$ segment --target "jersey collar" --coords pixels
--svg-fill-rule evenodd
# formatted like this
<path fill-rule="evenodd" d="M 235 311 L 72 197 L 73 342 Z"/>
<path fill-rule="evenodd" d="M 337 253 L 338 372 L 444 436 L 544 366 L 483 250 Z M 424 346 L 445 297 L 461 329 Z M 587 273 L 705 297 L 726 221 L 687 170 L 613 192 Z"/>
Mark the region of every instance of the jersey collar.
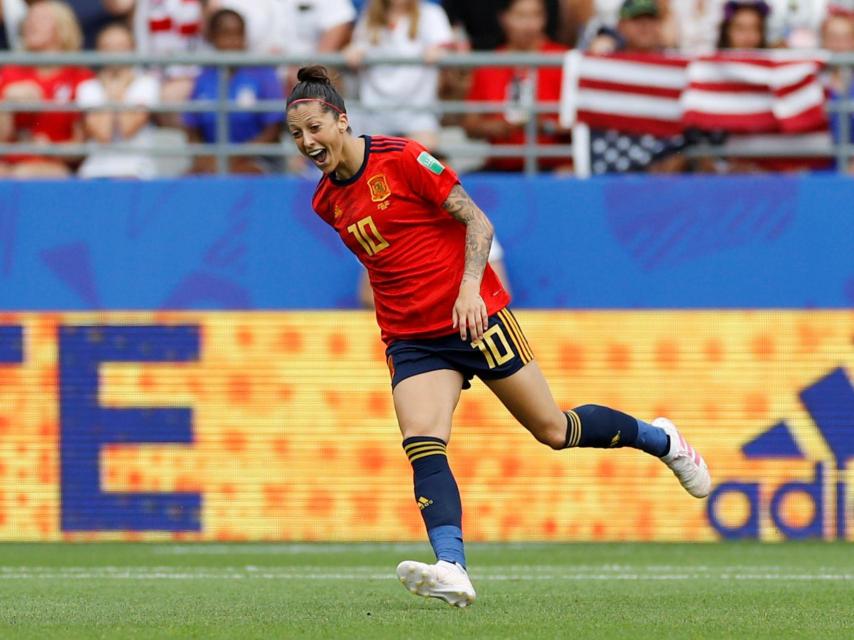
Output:
<path fill-rule="evenodd" d="M 365 139 L 364 157 L 362 163 L 358 171 L 351 177 L 345 180 L 339 180 L 334 176 L 334 172 L 329 176 L 332 183 L 337 186 L 346 186 L 351 184 L 358 180 L 362 175 L 367 166 L 370 153 L 371 141 L 371 137 L 366 135 L 358 136 Z"/>

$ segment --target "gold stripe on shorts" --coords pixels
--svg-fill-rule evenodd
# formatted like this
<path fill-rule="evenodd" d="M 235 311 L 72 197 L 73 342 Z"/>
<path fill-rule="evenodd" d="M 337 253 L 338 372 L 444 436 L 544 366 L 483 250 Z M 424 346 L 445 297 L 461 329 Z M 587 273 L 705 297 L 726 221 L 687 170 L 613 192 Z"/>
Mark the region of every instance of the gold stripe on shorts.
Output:
<path fill-rule="evenodd" d="M 528 360 L 513 330 L 504 314 L 504 310 L 499 310 L 497 313 L 503 324 L 507 329 L 506 333 L 509 335 L 510 339 L 514 346 L 516 355 L 522 360 L 523 364 L 527 364 Z"/>
<path fill-rule="evenodd" d="M 580 417 L 572 409 L 565 412 L 568 419 L 567 448 L 575 447 L 579 444 L 581 436 L 581 424 Z"/>
<path fill-rule="evenodd" d="M 533 359 L 533 355 L 523 336 L 520 329 L 510 314 L 505 308 L 497 312 L 507 328 L 511 338 L 523 363 L 526 363 Z"/>
<path fill-rule="evenodd" d="M 532 360 L 534 357 L 533 350 L 532 350 L 522 329 L 521 330 L 521 326 L 512 311 L 508 307 L 506 310 L 509 317 L 511 321 L 516 328 L 522 341 L 523 341 L 525 347 L 528 351 Z"/>

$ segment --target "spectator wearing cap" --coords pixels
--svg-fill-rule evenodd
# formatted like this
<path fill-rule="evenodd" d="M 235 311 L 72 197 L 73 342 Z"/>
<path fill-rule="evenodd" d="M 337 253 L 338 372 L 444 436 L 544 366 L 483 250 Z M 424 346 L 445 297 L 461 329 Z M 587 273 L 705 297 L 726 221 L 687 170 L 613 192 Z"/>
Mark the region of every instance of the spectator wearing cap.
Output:
<path fill-rule="evenodd" d="M 657 0 L 625 0 L 622 5 L 619 14 L 618 30 L 623 40 L 623 51 L 627 53 L 654 53 L 663 50 L 662 23 L 660 9 Z"/>
<path fill-rule="evenodd" d="M 681 152 L 686 144 L 683 136 L 656 137 L 650 134 L 641 135 L 605 129 L 591 129 L 591 166 L 594 174 L 634 172 L 665 173 L 669 174 L 684 172 L 687 167 L 687 160 Z M 617 29 L 623 42 L 622 53 L 634 54 L 639 57 L 656 55 L 663 51 L 662 12 L 657 0 L 624 0 L 620 8 Z"/>

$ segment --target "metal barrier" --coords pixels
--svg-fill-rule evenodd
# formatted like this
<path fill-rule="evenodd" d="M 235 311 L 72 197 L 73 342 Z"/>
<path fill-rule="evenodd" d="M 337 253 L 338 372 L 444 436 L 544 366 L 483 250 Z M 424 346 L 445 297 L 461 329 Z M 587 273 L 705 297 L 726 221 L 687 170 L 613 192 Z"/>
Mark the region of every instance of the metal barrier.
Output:
<path fill-rule="evenodd" d="M 155 156 L 215 156 L 218 174 L 228 173 L 228 158 L 235 156 L 277 156 L 286 160 L 299 154 L 287 138 L 280 144 L 230 144 L 228 114 L 235 112 L 274 112 L 284 110 L 285 101 L 259 101 L 248 107 L 228 100 L 228 75 L 222 71 L 235 66 L 300 66 L 310 63 L 303 57 L 214 52 L 176 55 L 106 54 L 91 52 L 33 54 L 18 52 L 0 52 L 0 65 L 40 66 L 44 65 L 97 67 L 107 65 L 121 65 L 162 67 L 176 65 L 216 66 L 219 71 L 217 100 L 165 103 L 146 108 L 152 113 L 215 112 L 217 117 L 217 141 L 209 144 L 187 144 L 180 147 L 155 145 L 143 147 L 118 144 L 72 143 L 47 146 L 36 144 L 0 143 L 0 154 L 33 154 L 58 157 L 81 156 L 104 150 L 144 152 Z M 558 114 L 560 103 L 533 101 L 527 104 L 513 106 L 527 112 L 524 145 L 441 145 L 439 152 L 452 156 L 523 157 L 525 174 L 536 175 L 538 159 L 559 157 L 572 158 L 573 145 L 537 144 L 537 114 Z M 561 67 L 564 62 L 564 54 L 540 54 L 473 52 L 466 54 L 448 54 L 435 64 L 441 68 L 517 67 L 531 71 L 543 67 Z M 840 140 L 832 145 L 798 149 L 798 155 L 805 157 L 835 157 L 840 172 L 845 172 L 849 159 L 854 158 L 854 146 L 848 142 L 851 134 L 849 115 L 854 114 L 854 100 L 845 99 L 826 104 L 828 111 L 840 113 Z M 791 143 L 783 140 L 779 146 L 752 148 L 748 145 L 698 145 L 686 153 L 690 155 L 723 157 L 735 152 L 741 157 L 770 157 L 792 155 Z M 441 114 L 498 113 L 506 110 L 506 102 L 439 101 L 421 109 Z M 56 102 L 8 103 L 0 101 L 0 112 L 83 111 L 89 110 L 74 104 L 63 104 L 59 110 Z M 828 65 L 843 67 L 846 88 L 851 86 L 854 53 L 827 56 Z M 424 65 L 422 60 L 408 57 L 368 57 L 364 64 Z M 347 69 L 341 54 L 316 54 L 310 62 L 337 69 Z M 108 102 L 98 109 L 119 111 L 138 110 L 137 106 Z M 537 96 L 537 73 L 531 73 L 531 95 Z M 382 109 L 390 111 L 400 107 L 415 110 L 411 105 L 386 104 Z M 348 99 L 348 106 L 361 107 L 358 100 Z"/>

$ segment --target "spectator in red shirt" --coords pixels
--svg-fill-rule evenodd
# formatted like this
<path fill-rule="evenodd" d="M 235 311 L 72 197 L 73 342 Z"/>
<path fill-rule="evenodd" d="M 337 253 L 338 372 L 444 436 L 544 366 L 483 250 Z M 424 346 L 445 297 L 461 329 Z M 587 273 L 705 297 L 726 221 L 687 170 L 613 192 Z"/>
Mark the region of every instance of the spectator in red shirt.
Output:
<path fill-rule="evenodd" d="M 486 67 L 475 70 L 467 100 L 472 101 L 504 101 L 507 107 L 503 113 L 485 114 L 468 114 L 462 123 L 469 137 L 485 139 L 494 144 L 522 145 L 525 141 L 525 128 L 529 115 L 526 109 L 536 102 L 558 102 L 560 98 L 562 74 L 560 67 L 540 68 L 537 72 L 537 87 L 535 99 L 529 70 L 511 67 Z M 496 52 L 563 52 L 565 47 L 550 40 L 545 32 L 546 12 L 543 0 L 504 0 L 500 5 L 499 19 L 506 38 L 506 44 L 498 48 Z M 556 144 L 566 137 L 558 128 L 557 114 L 538 117 L 538 143 L 543 144 Z M 490 158 L 485 168 L 498 171 L 521 171 L 524 165 L 523 157 Z M 570 167 L 570 159 L 558 158 L 540 159 L 540 168 Z"/>
<path fill-rule="evenodd" d="M 63 67 L 51 66 L 29 67 L 10 65 L 0 70 L 0 99 L 9 102 L 40 102 L 71 103 L 75 101 L 78 85 L 93 76 L 90 70 L 80 67 Z M 81 48 L 82 34 L 74 13 L 66 3 L 55 0 L 43 0 L 30 7 L 22 26 L 22 37 L 26 51 L 36 53 L 75 51 Z M 24 112 L 5 113 L 0 120 L 0 140 L 56 147 L 56 143 L 76 143 L 82 140 L 81 114 L 73 112 Z M 74 161 L 62 158 L 25 155 L 4 158 L 4 173 L 16 177 L 64 177 L 69 175 Z"/>

